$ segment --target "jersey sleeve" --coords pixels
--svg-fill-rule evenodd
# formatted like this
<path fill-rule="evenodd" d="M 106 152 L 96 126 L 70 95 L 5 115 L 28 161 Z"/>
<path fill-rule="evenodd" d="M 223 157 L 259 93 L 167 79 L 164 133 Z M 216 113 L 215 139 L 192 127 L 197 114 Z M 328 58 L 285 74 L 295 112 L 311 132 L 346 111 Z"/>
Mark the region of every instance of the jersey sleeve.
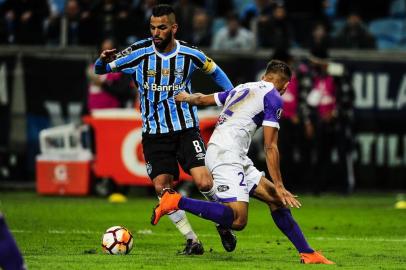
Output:
<path fill-rule="evenodd" d="M 203 72 L 207 74 L 211 74 L 216 70 L 217 66 L 215 62 L 210 58 L 206 56 L 203 52 L 197 49 L 194 49 L 193 52 L 194 56 L 193 61 L 197 68 L 198 68 Z"/>
<path fill-rule="evenodd" d="M 232 89 L 233 85 L 227 76 L 224 72 L 212 59 L 207 56 L 201 51 L 195 47 L 188 53 L 192 53 L 192 59 L 195 67 L 199 69 L 206 74 L 210 75 L 219 87 L 220 86 L 223 90 L 224 91 L 228 91 Z"/>
<path fill-rule="evenodd" d="M 104 74 L 111 72 L 112 71 L 107 70 L 107 64 L 104 62 L 99 58 L 98 58 L 95 63 L 94 66 L 94 70 L 95 74 L 101 75 Z"/>
<path fill-rule="evenodd" d="M 224 91 L 222 92 L 218 92 L 214 94 L 214 98 L 217 105 L 218 106 L 222 106 L 224 105 L 226 100 L 228 96 L 231 91 Z"/>
<path fill-rule="evenodd" d="M 280 128 L 279 123 L 279 119 L 281 118 L 283 102 L 278 92 L 274 89 L 268 93 L 264 96 L 264 119 L 262 124 L 263 126 L 267 126 L 274 127 L 278 129 Z"/>
<path fill-rule="evenodd" d="M 227 91 L 227 92 L 233 89 L 233 85 L 226 74 L 223 71 L 219 66 L 217 66 L 214 72 L 210 75 L 216 83 L 218 85 L 225 91 Z"/>
<path fill-rule="evenodd" d="M 144 48 L 152 44 L 152 38 L 146 38 L 148 39 L 139 40 L 132 44 L 128 47 L 121 51 L 117 53 L 116 53 L 115 57 L 116 59 L 121 58 L 128 55 L 132 53 L 132 52 L 144 47 Z"/>
<path fill-rule="evenodd" d="M 130 53 L 111 62 L 107 64 L 106 69 L 111 72 L 121 72 L 129 74 L 135 73 L 136 69 L 136 67 L 141 61 L 145 53 L 145 49 L 144 48 L 140 48 L 140 49 L 133 51 Z"/>

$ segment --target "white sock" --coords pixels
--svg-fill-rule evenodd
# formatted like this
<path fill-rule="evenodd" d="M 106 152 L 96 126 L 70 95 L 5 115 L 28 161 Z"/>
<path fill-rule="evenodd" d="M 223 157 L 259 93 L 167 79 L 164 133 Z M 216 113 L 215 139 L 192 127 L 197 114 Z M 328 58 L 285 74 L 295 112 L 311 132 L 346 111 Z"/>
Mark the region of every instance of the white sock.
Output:
<path fill-rule="evenodd" d="M 178 210 L 168 214 L 168 216 L 174 224 L 179 231 L 183 234 L 186 239 L 192 239 L 194 243 L 198 240 L 197 236 L 194 232 L 187 218 L 185 211 L 181 210 Z"/>
<path fill-rule="evenodd" d="M 216 189 L 214 185 L 213 186 L 209 191 L 200 191 L 203 195 L 208 201 L 217 202 L 218 202 L 218 197 L 216 195 Z"/>

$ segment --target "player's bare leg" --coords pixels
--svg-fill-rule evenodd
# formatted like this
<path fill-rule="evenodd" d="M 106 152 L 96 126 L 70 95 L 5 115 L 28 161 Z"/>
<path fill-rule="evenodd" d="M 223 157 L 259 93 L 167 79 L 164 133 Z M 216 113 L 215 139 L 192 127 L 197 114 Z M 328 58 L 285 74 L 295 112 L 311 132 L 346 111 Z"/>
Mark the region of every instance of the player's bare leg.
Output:
<path fill-rule="evenodd" d="M 225 203 L 226 206 L 230 207 L 233 211 L 234 215 L 234 219 L 232 224 L 231 227 L 233 230 L 239 231 L 243 230 L 246 226 L 248 221 L 248 208 L 249 204 L 246 202 L 241 201 L 237 201 L 235 202 Z"/>
<path fill-rule="evenodd" d="M 183 255 L 199 254 L 197 255 L 203 254 L 204 250 L 202 245 L 197 236 L 193 230 L 187 218 L 185 211 L 181 210 L 177 210 L 175 211 L 171 211 L 168 215 L 169 218 L 186 239 L 186 244 L 185 248 L 182 253 Z M 172 188 L 173 184 L 173 176 L 169 174 L 161 174 L 153 179 L 154 189 L 160 200 L 160 194 L 162 194 L 163 190 L 168 188 Z"/>
<path fill-rule="evenodd" d="M 194 182 L 199 191 L 204 195 L 207 200 L 212 201 L 218 201 L 218 199 L 216 195 L 216 191 L 214 186 L 213 181 L 211 174 L 207 168 L 206 166 L 198 166 L 200 167 L 195 167 L 190 169 L 190 172 L 192 176 Z"/>
<path fill-rule="evenodd" d="M 155 208 L 152 215 L 151 220 L 152 225 L 156 225 L 159 221 L 161 217 L 171 212 L 172 211 L 181 209 L 194 214 L 202 218 L 210 220 L 217 223 L 226 228 L 241 230 L 247 225 L 248 203 L 246 202 L 232 202 L 224 204 L 214 202 L 210 202 L 183 197 L 182 195 L 172 189 L 165 189 L 160 202 Z"/>
<path fill-rule="evenodd" d="M 193 199 L 189 198 L 183 196 L 177 192 L 171 189 L 164 189 L 160 202 L 153 210 L 151 221 L 151 225 L 156 225 L 159 221 L 161 217 L 169 213 L 174 210 L 178 210 L 181 209 L 196 215 L 200 217 L 205 219 L 210 220 L 226 228 L 231 228 L 234 221 L 234 213 L 232 208 L 223 204 L 219 203 Z"/>
<path fill-rule="evenodd" d="M 206 166 L 195 167 L 189 170 L 194 180 L 195 185 L 208 201 L 218 202 L 218 198 L 216 195 L 216 191 L 211 174 Z M 220 236 L 221 240 L 223 246 L 226 251 L 231 252 L 235 249 L 237 243 L 237 239 L 235 235 L 231 229 L 223 227 L 216 223 L 216 228 Z"/>
<path fill-rule="evenodd" d="M 299 226 L 293 218 L 289 209 L 285 207 L 276 194 L 273 183 L 264 177 L 263 176 L 254 192 L 253 196 L 266 203 L 267 203 L 271 211 L 272 218 L 277 226 L 288 238 L 296 248 L 300 255 L 302 263 L 309 264 L 334 264 L 318 252 L 314 251 L 307 242 Z"/>

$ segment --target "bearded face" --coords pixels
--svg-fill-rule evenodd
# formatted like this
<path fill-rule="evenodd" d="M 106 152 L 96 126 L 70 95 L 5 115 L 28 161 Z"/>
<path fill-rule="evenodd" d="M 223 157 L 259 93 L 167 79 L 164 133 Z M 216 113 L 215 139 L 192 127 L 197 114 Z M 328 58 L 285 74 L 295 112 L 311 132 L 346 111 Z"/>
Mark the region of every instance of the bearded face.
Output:
<path fill-rule="evenodd" d="M 150 28 L 151 36 L 152 36 L 155 47 L 160 51 L 164 51 L 168 46 L 173 39 L 177 29 L 177 24 L 173 22 L 175 21 L 169 17 L 171 16 L 164 15 L 164 16 L 157 17 L 153 16 L 151 18 L 150 24 Z"/>
<path fill-rule="evenodd" d="M 153 36 L 153 40 L 155 47 L 159 50 L 165 50 L 165 49 L 173 38 L 174 38 L 174 36 L 170 31 L 169 33 L 166 37 L 158 36 Z"/>

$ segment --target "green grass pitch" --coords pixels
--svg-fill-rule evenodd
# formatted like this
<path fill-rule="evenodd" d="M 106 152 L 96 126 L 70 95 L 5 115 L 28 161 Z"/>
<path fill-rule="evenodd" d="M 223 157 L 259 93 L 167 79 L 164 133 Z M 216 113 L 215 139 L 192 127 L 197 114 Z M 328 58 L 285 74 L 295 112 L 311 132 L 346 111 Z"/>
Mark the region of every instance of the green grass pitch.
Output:
<path fill-rule="evenodd" d="M 205 255 L 186 257 L 175 254 L 183 248 L 184 240 L 167 218 L 163 218 L 156 227 L 149 224 L 151 211 L 157 200 L 153 198 L 130 196 L 128 203 L 112 204 L 105 199 L 88 197 L 83 198 L 41 197 L 33 193 L 9 192 L 0 191 L 0 209 L 5 215 L 8 223 L 23 253 L 29 269 L 98 269 L 189 269 L 373 269 L 406 269 L 406 210 L 394 210 L 395 195 L 356 195 L 348 197 L 332 196 L 323 196 L 319 198 L 304 196 L 300 198 L 303 205 L 300 210 L 293 210 L 293 214 L 313 248 L 320 250 L 338 265 L 299 265 L 299 257 L 292 245 L 278 230 L 274 224 L 266 206 L 254 200 L 250 204 L 248 225 L 244 231 L 238 233 L 238 245 L 236 251 L 228 253 L 223 250 L 213 223 L 189 215 L 189 219 L 204 245 Z M 129 255 L 123 256 L 106 255 L 102 253 L 100 242 L 103 231 L 112 225 L 123 225 L 133 231 L 135 247 Z"/>

